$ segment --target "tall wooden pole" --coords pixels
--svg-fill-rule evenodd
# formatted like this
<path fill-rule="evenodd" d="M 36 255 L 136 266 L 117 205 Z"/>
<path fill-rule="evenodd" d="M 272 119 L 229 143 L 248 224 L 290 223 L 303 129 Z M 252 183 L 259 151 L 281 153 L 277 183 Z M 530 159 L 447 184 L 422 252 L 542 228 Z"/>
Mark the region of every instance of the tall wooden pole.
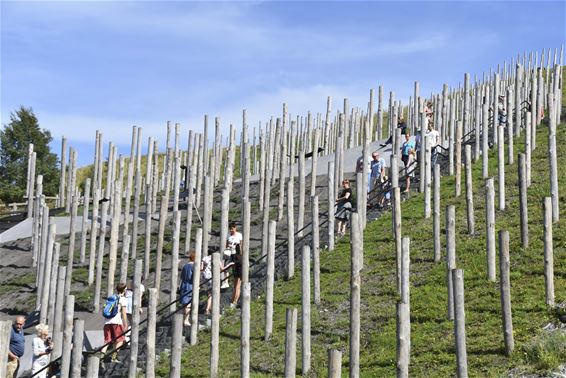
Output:
<path fill-rule="evenodd" d="M 320 277 L 320 251 L 319 228 L 319 207 L 318 196 L 311 197 L 312 215 L 312 244 L 313 266 L 313 284 L 314 302 L 316 306 L 320 305 L 321 296 Z"/>
<path fill-rule="evenodd" d="M 455 209 L 454 205 L 448 205 L 446 209 L 446 274 L 448 294 L 448 319 L 453 320 L 454 318 L 454 308 L 453 277 L 451 272 L 456 268 L 455 243 Z"/>
<path fill-rule="evenodd" d="M 199 293 L 200 295 L 200 278 L 201 276 L 200 269 L 202 258 L 202 254 L 203 232 L 202 228 L 197 228 L 195 236 L 195 258 L 193 272 L 193 288 L 191 306 L 191 318 L 190 341 L 190 345 L 196 345 L 198 341 L 197 337 L 198 329 Z"/>
<path fill-rule="evenodd" d="M 220 318 L 220 254 L 216 252 L 212 254 L 212 320 L 210 346 L 210 377 L 215 378 L 219 376 L 218 368 L 219 358 L 219 336 L 220 326 L 219 322 Z M 203 235 L 203 240 L 206 239 L 206 235 Z"/>
<path fill-rule="evenodd" d="M 486 198 L 485 202 L 486 210 L 485 209 L 486 217 L 486 246 L 487 268 L 487 272 L 488 280 L 495 282 L 496 278 L 495 242 L 495 196 L 493 178 L 488 178 L 486 181 Z"/>
<path fill-rule="evenodd" d="M 544 212 L 543 216 L 544 222 L 544 267 L 545 289 L 546 304 L 549 306 L 554 306 L 555 302 L 554 285 L 554 274 L 553 241 L 552 212 L 552 201 L 551 197 L 544 197 Z"/>
<path fill-rule="evenodd" d="M 439 262 L 441 258 L 441 250 L 440 233 L 441 233 L 440 218 L 440 165 L 435 163 L 434 170 L 434 176 L 433 207 L 433 228 L 434 250 L 434 261 Z"/>
<path fill-rule="evenodd" d="M 499 231 L 499 255 L 500 281 L 500 294 L 502 310 L 502 319 L 504 339 L 505 348 L 507 356 L 510 356 L 514 348 L 513 328 L 512 321 L 510 282 L 510 268 L 509 245 L 509 231 Z"/>
<path fill-rule="evenodd" d="M 310 300 L 311 296 L 310 279 L 310 247 L 304 244 L 302 252 L 301 278 L 302 284 L 302 313 L 301 317 L 302 327 L 302 375 L 306 375 L 309 373 L 311 365 L 311 317 L 310 313 L 311 305 Z"/>
<path fill-rule="evenodd" d="M 156 325 L 156 314 L 158 298 L 158 294 L 156 288 L 148 288 L 148 294 L 147 323 L 147 329 L 145 353 L 146 358 L 145 373 L 146 378 L 155 378 L 155 364 L 156 352 L 155 347 Z"/>
<path fill-rule="evenodd" d="M 273 303 L 274 287 L 275 265 L 275 252 L 276 230 L 277 222 L 273 220 L 269 222 L 269 227 L 267 257 L 267 267 L 265 309 L 265 341 L 269 341 L 272 335 L 273 321 Z"/>
<path fill-rule="evenodd" d="M 472 159 L 471 146 L 466 144 L 465 149 L 465 172 L 466 194 L 467 221 L 468 231 L 468 235 L 474 235 L 475 231 L 475 217 L 474 213 L 473 190 L 472 185 L 473 181 L 472 172 Z"/>
<path fill-rule="evenodd" d="M 90 200 L 90 195 L 91 179 L 87 178 L 85 182 L 85 188 L 83 196 L 84 199 L 83 204 L 83 211 L 81 231 L 80 257 L 80 263 L 84 265 L 86 258 L 86 246 L 88 225 L 88 221 Z M 93 216 L 92 222 L 95 221 Z"/>
<path fill-rule="evenodd" d="M 353 212 L 351 215 L 351 261 L 350 284 L 350 357 L 349 361 L 350 369 L 350 378 L 359 377 L 360 363 L 359 359 L 360 349 L 360 302 L 361 282 L 360 273 L 361 269 L 360 258 L 361 252 L 363 248 L 363 236 L 357 213 Z"/>
<path fill-rule="evenodd" d="M 287 378 L 292 378 L 296 376 L 296 342 L 297 320 L 297 308 L 288 308 L 286 311 L 286 325 L 285 348 L 285 365 L 284 376 Z"/>
<path fill-rule="evenodd" d="M 454 302 L 454 328 L 456 347 L 457 373 L 457 378 L 464 378 L 468 376 L 467 367 L 466 335 L 465 328 L 464 288 L 463 271 L 462 269 L 453 269 L 451 273 L 452 277 Z"/>
<path fill-rule="evenodd" d="M 73 333 L 73 342 L 71 365 L 70 378 L 81 378 L 82 354 L 84 340 L 84 325 L 85 321 L 81 319 L 74 320 Z"/>

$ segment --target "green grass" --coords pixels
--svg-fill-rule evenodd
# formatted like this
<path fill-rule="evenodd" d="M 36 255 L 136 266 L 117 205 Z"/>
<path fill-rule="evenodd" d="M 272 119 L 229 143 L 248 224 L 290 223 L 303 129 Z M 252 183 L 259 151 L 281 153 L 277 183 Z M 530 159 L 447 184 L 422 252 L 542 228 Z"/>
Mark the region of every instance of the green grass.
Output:
<path fill-rule="evenodd" d="M 470 376 L 498 377 L 514 367 L 526 371 L 547 371 L 563 360 L 563 346 L 558 341 L 538 341 L 541 328 L 557 318 L 544 304 L 542 198 L 549 195 L 546 127 L 540 126 L 537 138 L 537 147 L 533 154 L 532 185 L 528 192 L 530 245 L 526 250 L 520 246 L 517 175 L 517 163 L 506 167 L 506 210 L 496 212 L 496 230 L 510 231 L 511 283 L 515 351 L 509 359 L 504 353 L 498 283 L 490 283 L 486 278 L 484 192 L 480 161 L 474 165 L 474 203 L 477 235 L 467 235 L 465 193 L 454 199 L 454 178 L 443 177 L 441 189 L 441 227 L 444 227 L 444 208 L 451 203 L 456 206 L 456 239 L 457 267 L 464 269 L 468 364 Z M 455 375 L 453 323 L 446 318 L 447 291 L 445 286 L 446 264 L 433 262 L 432 219 L 424 220 L 422 195 L 412 194 L 412 198 L 402 204 L 403 236 L 411 237 L 411 348 L 410 377 L 442 377 Z M 394 242 L 391 231 L 391 218 L 388 214 L 368 224 L 364 237 L 364 268 L 362 272 L 361 335 L 361 376 L 395 376 L 396 332 L 395 307 L 396 300 Z M 336 348 L 343 352 L 343 373 L 348 372 L 349 328 L 349 289 L 350 269 L 348 240 L 341 240 L 334 252 L 321 251 L 321 305 L 312 309 L 312 376 L 326 375 L 327 349 Z M 284 370 L 285 309 L 294 306 L 299 310 L 298 334 L 297 374 L 301 373 L 300 313 L 301 293 L 299 268 L 294 279 L 275 283 L 274 324 L 273 339 L 264 343 L 264 304 L 262 298 L 253 301 L 251 329 L 251 367 L 253 376 L 267 376 L 282 375 Z M 220 336 L 220 375 L 225 376 L 239 375 L 239 316 L 230 313 L 222 316 Z M 566 300 L 566 285 L 561 278 L 566 274 L 566 213 L 562 204 L 561 222 L 554 224 L 555 288 L 557 302 Z M 186 376 L 208 376 L 210 338 L 208 332 L 200 332 L 198 346 L 184 348 L 182 372 Z M 559 164 L 566 159 L 566 133 L 562 124 L 557 135 L 560 193 L 566 193 L 566 164 Z M 490 157 L 490 175 L 497 175 L 497 161 L 493 150 Z M 168 361 L 163 361 L 158 368 L 159 375 L 168 373 Z M 515 140 L 515 153 L 525 148 L 520 140 Z M 441 243 L 444 249 L 444 230 Z"/>

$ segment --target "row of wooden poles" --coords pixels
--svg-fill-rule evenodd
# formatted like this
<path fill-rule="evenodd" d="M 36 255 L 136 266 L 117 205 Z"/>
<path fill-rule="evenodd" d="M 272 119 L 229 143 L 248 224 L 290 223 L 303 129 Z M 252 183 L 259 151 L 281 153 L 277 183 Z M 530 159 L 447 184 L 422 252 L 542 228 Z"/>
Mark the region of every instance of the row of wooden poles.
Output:
<path fill-rule="evenodd" d="M 133 128 L 130 160 L 118 155 L 116 147 L 111 143 L 104 177 L 102 134 L 97 131 L 93 177 L 86 180 L 82 199 L 77 188 L 77 151 L 70 148 L 68 173 L 64 161 L 61 177 L 60 202 L 71 214 L 67 266 L 59 266 L 60 245 L 56 241 L 56 224 L 51 224 L 42 194 L 42 175 L 35 179 L 34 152 L 30 147 L 28 186 L 29 209 L 34 221 L 33 260 L 37 267 L 38 305 L 41 320 L 53 326 L 55 345 L 54 357 L 61 356 L 63 372 L 80 371 L 80 353 L 72 354 L 79 365 L 71 364 L 72 334 L 78 343 L 81 324 L 73 331 L 74 296 L 70 295 L 75 247 L 75 228 L 79 200 L 83 205 L 80 263 L 86 263 L 88 246 L 88 283 L 95 286 L 94 311 L 99 312 L 108 219 L 110 224 L 107 283 L 107 295 L 112 293 L 117 266 L 120 225 L 122 229 L 119 281 L 124 282 L 128 276 L 128 260 L 134 260 L 134 307 L 139 306 L 139 281 L 149 282 L 152 230 L 151 215 L 159 210 L 155 269 L 148 313 L 146 374 L 151 377 L 155 364 L 155 315 L 158 302 L 165 300 L 175 301 L 182 225 L 179 201 L 182 166 L 186 167 L 185 186 L 189 188 L 185 223 L 185 251 L 191 248 L 193 208 L 202 208 L 202 228 L 197 229 L 194 241 L 198 268 L 202 256 L 208 254 L 213 204 L 213 190 L 221 183 L 221 162 L 224 174 L 221 189 L 221 242 L 226 239 L 229 200 L 235 175 L 236 152 L 239 148 L 244 246 L 244 270 L 242 280 L 242 376 L 249 376 L 249 302 L 251 290 L 248 278 L 251 198 L 249 186 L 252 173 L 259 174 L 258 206 L 262 220 L 262 256 L 266 256 L 267 269 L 265 335 L 267 341 L 271 336 L 276 222 L 282 221 L 286 206 L 288 230 L 287 277 L 294 275 L 294 244 L 302 232 L 295 233 L 293 156 L 298 155 L 299 184 L 297 230 L 305 228 L 305 196 L 310 193 L 312 213 L 312 244 L 302 249 L 303 292 L 302 315 L 303 349 L 302 373 L 310 371 L 310 264 L 312 255 L 315 305 L 320 301 L 319 219 L 316 192 L 316 174 L 311 174 L 310 191 L 306 190 L 306 153 L 323 147 L 326 153 L 335 153 L 335 160 L 328 165 L 328 247 L 334 249 L 333 205 L 337 186 L 344 176 L 344 149 L 363 144 L 363 156 L 369 156 L 369 141 L 381 137 L 382 127 L 393 137 L 394 148 L 391 160 L 394 232 L 396 245 L 398 287 L 401 300 L 398 306 L 400 375 L 407 371 L 410 340 L 408 285 L 409 243 L 401 238 L 401 200 L 398 179 L 400 133 L 396 126 L 397 115 L 406 114 L 412 130 L 421 129 L 425 158 L 420 160 L 420 190 L 425 193 L 425 217 L 433 217 L 435 262 L 441 259 L 440 228 L 439 168 L 430 166 L 430 144 L 424 132 L 427 120 L 424 114 L 424 100 L 418 96 L 419 85 L 415 83 L 415 99 L 406 108 L 390 94 L 387 128 L 383 126 L 382 89 L 379 90 L 377 118 L 373 113 L 373 91 L 365 114 L 358 107 L 349 111 L 347 99 L 343 110 L 330 123 L 330 98 L 324 122 L 319 114 L 314 127 L 312 117 L 292 119 L 284 104 L 282 118 L 267 123 L 265 132 L 260 128 L 258 145 L 250 143 L 245 110 L 240 145 L 236 147 L 235 128 L 231 125 L 227 148 L 222 148 L 219 118 L 215 120 L 215 145 L 209 152 L 207 116 L 203 134 L 189 132 L 187 151 L 180 150 L 180 125 L 175 125 L 174 145 L 169 145 L 172 128 L 168 123 L 166 155 L 160 159 L 156 141 L 149 137 L 145 174 L 142 178 L 141 128 Z M 536 127 L 540 122 L 542 109 L 548 108 L 550 122 L 549 157 L 551 172 L 556 172 L 555 132 L 561 98 L 561 64 L 546 70 L 546 81 L 542 73 L 543 63 L 531 54 L 512 70 L 501 70 L 470 87 L 468 73 L 464 78 L 464 87 L 431 97 L 436 103 L 434 121 L 448 147 L 449 174 L 456 177 L 456 196 L 460 195 L 462 143 L 465 135 L 476 142 L 464 147 L 468 229 L 474 234 L 473 200 L 471 184 L 471 162 L 482 157 L 484 179 L 489 177 L 487 158 L 490 139 L 496 144 L 499 159 L 498 178 L 499 208 L 505 207 L 504 177 L 505 145 L 504 127 L 498 124 L 498 99 L 500 93 L 507 93 L 507 164 L 513 164 L 513 137 L 525 131 L 526 148 L 519 164 L 526 186 L 521 191 L 521 232 L 523 243 L 528 243 L 526 188 L 530 183 L 530 153 L 536 146 Z M 351 221 L 352 260 L 350 370 L 352 376 L 359 374 L 359 331 L 360 272 L 363 266 L 363 250 L 361 235 L 366 224 L 367 185 L 368 169 L 364 163 L 364 172 L 357 175 L 357 211 Z M 219 254 L 213 254 L 213 303 L 211 352 L 211 376 L 218 376 L 219 298 Z M 173 202 L 173 242 L 170 295 L 167 299 L 160 292 L 164 238 L 171 198 Z M 459 290 L 462 274 L 455 271 L 454 247 L 447 238 L 447 280 L 454 317 L 463 312 L 463 296 Z M 495 281 L 495 214 L 485 202 L 488 210 L 487 242 L 488 278 Z M 173 317 L 173 346 L 171 376 L 177 376 L 180 368 L 180 331 L 183 316 L 176 313 Z M 139 220 L 142 194 L 146 210 L 144 254 L 137 256 Z M 135 377 L 139 317 L 132 322 L 130 374 Z M 551 204 L 553 220 L 558 220 L 558 190 L 556 174 L 551 175 Z M 197 271 L 194 284 L 192 324 L 197 324 L 199 275 Z M 271 190 L 279 185 L 276 221 L 270 216 Z M 292 349 L 293 317 L 296 325 L 296 311 L 290 310 L 288 345 Z M 331 370 L 339 370 L 338 353 L 332 352 Z M 197 326 L 191 328 L 191 344 L 197 343 Z M 314 152 L 311 161 L 311 172 L 317 171 L 317 156 Z M 285 370 L 293 374 L 291 349 Z M 521 112 L 525 100 L 531 103 L 532 112 Z M 97 368 L 96 357 L 90 357 L 89 369 Z M 487 179 L 486 188 L 493 188 L 493 179 Z M 464 330 L 462 318 L 454 323 Z M 90 243 L 87 247 L 87 234 L 90 230 Z M 157 208 L 158 192 L 162 200 Z M 547 286 L 547 298 L 553 296 Z M 94 222 L 88 223 L 89 213 Z"/>

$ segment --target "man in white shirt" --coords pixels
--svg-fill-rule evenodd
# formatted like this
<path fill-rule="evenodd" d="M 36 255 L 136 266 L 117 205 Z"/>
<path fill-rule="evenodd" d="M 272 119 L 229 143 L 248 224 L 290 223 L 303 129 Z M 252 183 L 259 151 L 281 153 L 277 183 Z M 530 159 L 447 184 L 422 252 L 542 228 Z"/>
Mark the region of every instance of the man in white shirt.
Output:
<path fill-rule="evenodd" d="M 431 148 L 431 163 L 433 168 L 436 163 L 437 157 L 438 154 L 437 151 L 437 146 L 439 145 L 440 137 L 439 132 L 433 128 L 432 122 L 430 122 L 428 126 L 428 130 L 426 134 L 427 137 Z"/>
<path fill-rule="evenodd" d="M 229 232 L 226 243 L 226 248 L 231 251 L 230 262 L 224 265 L 224 269 L 228 269 L 233 266 L 234 268 L 234 287 L 233 289 L 230 307 L 235 309 L 240 296 L 240 292 L 242 269 L 241 253 L 243 236 L 237 230 L 235 222 L 229 225 Z M 224 282 L 228 283 L 228 278 Z"/>

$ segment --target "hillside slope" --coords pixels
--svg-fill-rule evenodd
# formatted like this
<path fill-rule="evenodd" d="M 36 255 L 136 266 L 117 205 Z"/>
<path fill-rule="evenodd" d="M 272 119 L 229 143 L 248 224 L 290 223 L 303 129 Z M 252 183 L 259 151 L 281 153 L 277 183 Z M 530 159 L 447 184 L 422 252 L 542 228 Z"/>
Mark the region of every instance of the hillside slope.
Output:
<path fill-rule="evenodd" d="M 443 229 L 445 207 L 450 204 L 456 205 L 456 243 L 457 267 L 464 269 L 467 346 L 470 376 L 499 376 L 513 368 L 534 370 L 533 362 L 526 357 L 524 346 L 537 335 L 546 324 L 557 319 L 544 303 L 542 198 L 549 195 L 547 128 L 541 124 L 537 136 L 538 146 L 533 155 L 532 185 L 528 191 L 530 246 L 526 250 L 520 247 L 517 165 L 506 165 L 506 184 L 507 206 L 505 211 L 496 211 L 496 231 L 508 230 L 510 234 L 511 275 L 515 352 L 509 359 L 504 355 L 498 283 L 490 283 L 486 277 L 485 248 L 485 193 L 481 176 L 481 161 L 474 165 L 474 201 L 477 235 L 467 236 L 465 194 L 454 199 L 454 178 L 443 177 L 441 189 L 441 225 Z M 440 377 L 455 375 L 453 323 L 446 318 L 446 307 L 445 262 L 433 263 L 432 219 L 424 220 L 422 195 L 413 194 L 412 198 L 402 204 L 403 236 L 411 237 L 411 348 L 410 377 Z M 361 376 L 395 376 L 396 340 L 395 304 L 396 300 L 394 242 L 391 230 L 391 215 L 387 214 L 368 225 L 364 235 L 364 268 L 362 272 L 361 351 Z M 343 374 L 348 370 L 349 294 L 350 264 L 348 238 L 339 242 L 335 252 L 323 251 L 321 255 L 322 305 L 312 309 L 312 376 L 326 375 L 328 348 L 335 348 L 343 351 Z M 264 307 L 261 298 L 252 302 L 251 357 L 252 376 L 283 375 L 284 366 L 285 308 L 295 307 L 299 310 L 297 352 L 297 373 L 300 374 L 300 268 L 292 280 L 276 282 L 273 339 L 267 343 L 263 341 Z M 566 132 L 565 125 L 559 125 L 557 136 L 561 209 L 561 220 L 554 225 L 554 256 L 556 301 L 566 300 L 566 284 L 562 278 L 566 275 L 566 213 L 564 204 L 566 189 Z M 220 371 L 221 376 L 239 375 L 239 314 L 229 312 L 221 318 Z M 209 334 L 201 331 L 197 347 L 186 347 L 183 358 L 183 376 L 208 376 Z M 490 174 L 496 176 L 497 166 L 495 151 L 490 152 Z M 166 376 L 169 364 L 164 358 L 157 372 Z M 525 147 L 518 138 L 515 142 L 515 155 Z"/>

